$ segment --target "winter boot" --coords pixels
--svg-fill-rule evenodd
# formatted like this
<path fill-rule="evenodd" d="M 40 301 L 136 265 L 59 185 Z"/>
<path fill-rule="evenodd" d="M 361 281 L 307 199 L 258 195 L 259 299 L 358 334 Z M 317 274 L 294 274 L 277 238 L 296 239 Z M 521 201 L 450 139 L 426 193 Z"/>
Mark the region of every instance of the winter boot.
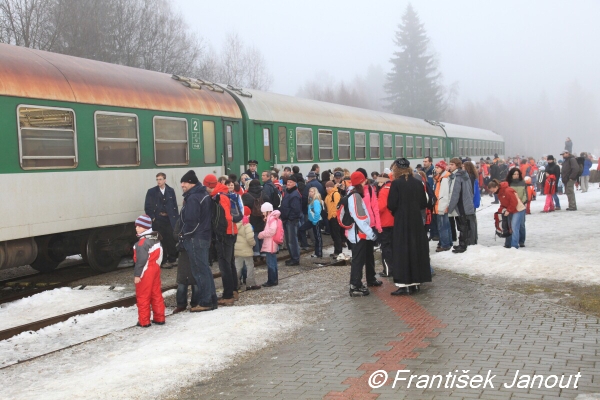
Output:
<path fill-rule="evenodd" d="M 353 285 L 350 285 L 349 294 L 352 297 L 357 297 L 366 296 L 370 293 L 367 287 L 363 286 L 357 287 Z"/>

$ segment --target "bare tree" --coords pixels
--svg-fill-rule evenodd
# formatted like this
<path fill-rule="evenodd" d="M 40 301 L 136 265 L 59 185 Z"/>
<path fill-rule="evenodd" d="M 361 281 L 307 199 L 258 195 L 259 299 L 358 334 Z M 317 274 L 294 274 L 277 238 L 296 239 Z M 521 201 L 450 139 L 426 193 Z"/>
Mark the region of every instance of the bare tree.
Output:
<path fill-rule="evenodd" d="M 3 42 L 21 46 L 45 50 L 51 50 L 57 38 L 61 23 L 62 11 L 59 3 L 55 0 L 0 0 L 0 38 Z"/>

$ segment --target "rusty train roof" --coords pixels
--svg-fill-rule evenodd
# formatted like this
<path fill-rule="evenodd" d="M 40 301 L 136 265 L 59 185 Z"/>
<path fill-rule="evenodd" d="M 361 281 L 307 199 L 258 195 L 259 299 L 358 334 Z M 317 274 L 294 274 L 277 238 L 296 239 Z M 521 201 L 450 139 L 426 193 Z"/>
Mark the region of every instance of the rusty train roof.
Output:
<path fill-rule="evenodd" d="M 0 44 L 0 95 L 123 107 L 239 118 L 242 117 L 238 106 L 230 94 L 213 92 L 205 89 L 190 89 L 174 79 L 168 74 L 96 61 L 4 44 Z"/>

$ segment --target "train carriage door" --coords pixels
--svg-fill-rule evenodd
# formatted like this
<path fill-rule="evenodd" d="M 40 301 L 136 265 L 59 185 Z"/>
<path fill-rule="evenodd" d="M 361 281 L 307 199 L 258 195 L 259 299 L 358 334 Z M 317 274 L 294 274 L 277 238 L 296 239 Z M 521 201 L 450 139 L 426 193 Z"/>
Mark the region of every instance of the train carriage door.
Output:
<path fill-rule="evenodd" d="M 239 122 L 237 121 L 224 120 L 223 124 L 224 128 L 223 141 L 224 139 L 223 163 L 224 173 L 227 175 L 233 173 L 239 176 L 239 172 L 244 165 L 243 142 L 240 130 Z"/>
<path fill-rule="evenodd" d="M 258 164 L 258 169 L 259 175 L 263 171 L 271 170 L 275 163 L 275 148 L 278 140 L 274 140 L 273 125 L 269 124 L 255 124 L 255 129 L 256 151 Z"/>

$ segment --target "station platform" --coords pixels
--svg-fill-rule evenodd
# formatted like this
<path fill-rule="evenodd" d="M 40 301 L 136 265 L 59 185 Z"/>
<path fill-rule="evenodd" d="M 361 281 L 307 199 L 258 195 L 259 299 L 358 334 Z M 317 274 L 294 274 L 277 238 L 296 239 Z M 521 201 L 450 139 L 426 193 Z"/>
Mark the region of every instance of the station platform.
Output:
<path fill-rule="evenodd" d="M 409 296 L 391 297 L 394 286 L 386 280 L 381 288 L 371 288 L 371 295 L 360 298 L 350 298 L 344 285 L 335 288 L 337 293 L 321 292 L 325 316 L 301 328 L 291 339 L 276 344 L 238 362 L 214 376 L 183 388 L 174 398 L 183 399 L 440 399 L 448 398 L 515 399 L 600 398 L 600 322 L 597 318 L 532 297 L 471 280 L 450 272 L 438 271 L 432 283 L 423 285 L 420 293 Z M 350 267 L 331 267 L 329 274 L 344 275 Z M 290 280 L 274 289 L 284 294 L 294 282 Z M 411 374 L 415 376 L 408 386 Z"/>

